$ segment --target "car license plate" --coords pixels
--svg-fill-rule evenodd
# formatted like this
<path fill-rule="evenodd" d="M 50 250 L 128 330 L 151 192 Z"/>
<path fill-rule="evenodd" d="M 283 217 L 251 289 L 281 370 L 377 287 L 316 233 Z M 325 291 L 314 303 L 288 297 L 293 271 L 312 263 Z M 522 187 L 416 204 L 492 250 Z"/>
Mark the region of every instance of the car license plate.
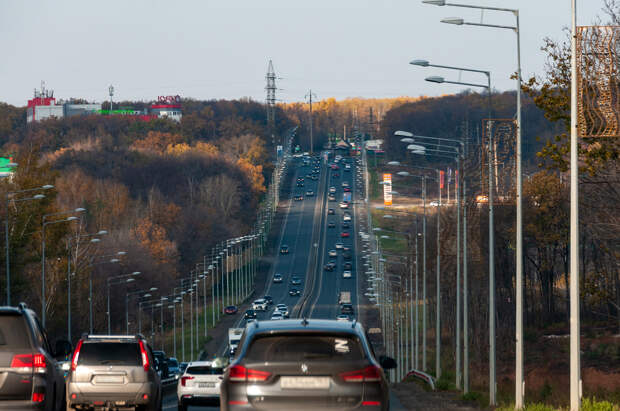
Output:
<path fill-rule="evenodd" d="M 215 383 L 207 382 L 209 383 L 199 383 L 198 386 L 200 388 L 213 388 L 215 387 Z"/>
<path fill-rule="evenodd" d="M 280 385 L 282 389 L 328 389 L 330 385 L 330 377 L 281 377 L 280 381 Z"/>
<path fill-rule="evenodd" d="M 124 382 L 123 376 L 117 375 L 99 375 L 95 377 L 95 379 L 96 383 L 111 384 L 120 384 Z"/>

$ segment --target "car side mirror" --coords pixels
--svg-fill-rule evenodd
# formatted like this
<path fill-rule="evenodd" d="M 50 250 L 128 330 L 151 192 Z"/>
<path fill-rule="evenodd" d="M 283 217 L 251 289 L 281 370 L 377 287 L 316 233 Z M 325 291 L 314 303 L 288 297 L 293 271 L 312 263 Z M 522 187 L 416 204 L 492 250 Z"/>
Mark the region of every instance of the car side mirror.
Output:
<path fill-rule="evenodd" d="M 379 360 L 381 367 L 385 370 L 393 369 L 397 368 L 397 364 L 395 360 L 393 358 L 385 356 L 381 356 Z"/>
<path fill-rule="evenodd" d="M 72 346 L 70 342 L 66 340 L 57 340 L 55 344 L 55 348 L 54 357 L 57 358 L 63 358 L 63 359 L 70 355 L 72 352 Z"/>

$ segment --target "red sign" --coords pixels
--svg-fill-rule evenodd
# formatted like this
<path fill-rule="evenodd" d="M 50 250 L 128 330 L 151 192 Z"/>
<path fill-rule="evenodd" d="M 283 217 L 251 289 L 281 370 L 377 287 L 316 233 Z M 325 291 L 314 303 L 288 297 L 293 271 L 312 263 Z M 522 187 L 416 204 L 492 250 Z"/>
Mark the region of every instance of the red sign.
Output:
<path fill-rule="evenodd" d="M 445 173 L 444 171 L 440 171 L 440 188 L 443 189 L 444 187 Z"/>
<path fill-rule="evenodd" d="M 455 186 L 457 190 L 458 188 L 458 170 L 456 170 L 455 173 Z"/>
<path fill-rule="evenodd" d="M 181 102 L 181 97 L 178 95 L 174 96 L 158 96 L 157 101 L 162 104 L 176 104 Z"/>

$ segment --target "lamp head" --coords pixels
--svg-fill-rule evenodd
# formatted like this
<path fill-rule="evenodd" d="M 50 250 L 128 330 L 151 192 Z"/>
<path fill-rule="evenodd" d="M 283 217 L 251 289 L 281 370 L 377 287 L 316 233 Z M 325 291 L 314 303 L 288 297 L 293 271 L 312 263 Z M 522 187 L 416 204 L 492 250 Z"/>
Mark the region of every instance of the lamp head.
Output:
<path fill-rule="evenodd" d="M 401 130 L 398 130 L 394 132 L 394 135 L 404 137 L 413 137 L 413 134 L 409 132 Z"/>
<path fill-rule="evenodd" d="M 445 6 L 445 0 L 423 0 L 422 3 L 425 4 L 440 6 Z"/>
<path fill-rule="evenodd" d="M 392 166 L 398 166 L 402 164 L 398 161 L 391 161 L 386 164 Z"/>
<path fill-rule="evenodd" d="M 77 208 L 73 211 L 78 212 L 85 212 L 86 210 L 87 209 L 83 208 L 79 207 L 81 208 Z"/>
<path fill-rule="evenodd" d="M 101 230 L 96 234 L 99 235 L 104 235 L 108 234 L 108 231 L 106 230 Z"/>
<path fill-rule="evenodd" d="M 33 198 L 34 199 L 41 199 L 45 198 L 45 195 L 41 194 L 36 194 L 38 195 L 34 195 Z"/>
<path fill-rule="evenodd" d="M 425 81 L 436 83 L 444 83 L 445 81 L 445 79 L 443 77 L 439 76 L 430 76 L 424 79 L 427 80 Z"/>
<path fill-rule="evenodd" d="M 409 62 L 411 63 L 408 64 L 424 67 L 428 67 L 429 65 L 429 61 L 425 60 L 416 59 Z"/>
<path fill-rule="evenodd" d="M 464 23 L 464 19 L 460 18 L 450 17 L 452 18 L 445 18 L 440 21 L 443 23 L 457 25 L 463 25 Z"/>
<path fill-rule="evenodd" d="M 40 188 L 45 189 L 51 189 L 55 187 L 52 185 L 44 185 Z"/>

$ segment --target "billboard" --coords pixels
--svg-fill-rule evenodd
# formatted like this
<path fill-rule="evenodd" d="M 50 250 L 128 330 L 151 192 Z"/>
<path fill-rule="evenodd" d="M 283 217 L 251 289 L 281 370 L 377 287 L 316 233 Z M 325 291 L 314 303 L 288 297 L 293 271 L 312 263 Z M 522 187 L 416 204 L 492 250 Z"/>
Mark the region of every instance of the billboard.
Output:
<path fill-rule="evenodd" d="M 386 173 L 384 174 L 383 175 L 383 181 L 384 201 L 384 205 L 387 206 L 391 206 L 392 204 L 392 182 L 391 175 L 390 173 Z"/>

